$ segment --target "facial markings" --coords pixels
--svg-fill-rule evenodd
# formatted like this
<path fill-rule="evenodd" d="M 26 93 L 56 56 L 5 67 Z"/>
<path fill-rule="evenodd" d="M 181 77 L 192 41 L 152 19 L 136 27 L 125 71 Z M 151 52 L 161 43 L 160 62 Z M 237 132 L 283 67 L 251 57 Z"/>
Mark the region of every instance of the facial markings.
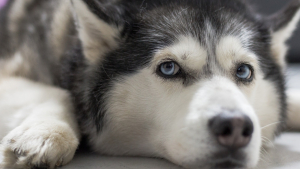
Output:
<path fill-rule="evenodd" d="M 176 62 L 180 67 L 181 71 L 185 72 L 185 74 L 187 74 L 196 78 L 202 71 L 205 67 L 207 64 L 207 59 L 208 55 L 206 50 L 202 47 L 199 41 L 190 36 L 180 36 L 177 43 L 158 52 L 153 61 L 154 69 L 156 70 L 158 66 L 165 62 L 172 61 Z"/>
<path fill-rule="evenodd" d="M 242 42 L 236 37 L 230 36 L 226 36 L 222 38 L 221 38 L 216 48 L 216 59 L 218 63 L 224 71 L 228 74 L 227 72 L 231 73 L 231 77 L 235 77 L 236 70 L 240 67 L 240 66 L 245 65 L 252 67 L 254 72 L 258 71 L 259 69 L 258 63 L 257 56 L 248 50 L 243 47 Z"/>

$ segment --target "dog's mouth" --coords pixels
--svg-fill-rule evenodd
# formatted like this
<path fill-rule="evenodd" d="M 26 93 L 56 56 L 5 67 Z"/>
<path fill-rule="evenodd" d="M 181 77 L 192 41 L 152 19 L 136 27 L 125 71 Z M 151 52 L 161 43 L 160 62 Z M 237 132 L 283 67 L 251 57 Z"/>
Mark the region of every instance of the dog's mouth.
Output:
<path fill-rule="evenodd" d="M 214 169 L 240 169 L 245 168 L 246 165 L 245 165 L 244 161 L 240 161 L 231 157 L 226 157 L 228 158 L 219 159 L 213 162 Z"/>
<path fill-rule="evenodd" d="M 247 164 L 246 160 L 240 160 L 229 156 L 225 158 L 214 159 L 198 162 L 197 164 L 195 163 L 191 165 L 181 165 L 184 166 L 185 168 L 189 168 L 193 169 L 195 168 L 208 169 L 243 169 L 247 168 Z"/>
<path fill-rule="evenodd" d="M 212 166 L 214 166 L 214 169 L 241 169 L 246 167 L 246 161 L 245 154 L 241 152 L 233 152 L 229 153 L 223 152 L 224 153 L 219 153 L 215 154 L 214 158 L 211 159 L 215 159 L 211 161 Z"/>

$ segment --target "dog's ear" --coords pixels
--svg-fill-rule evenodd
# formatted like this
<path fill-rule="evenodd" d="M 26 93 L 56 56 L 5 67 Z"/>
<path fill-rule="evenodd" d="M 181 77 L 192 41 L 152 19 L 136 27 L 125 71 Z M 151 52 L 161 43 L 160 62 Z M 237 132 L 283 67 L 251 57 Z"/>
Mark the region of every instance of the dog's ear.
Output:
<path fill-rule="evenodd" d="M 87 60 L 91 63 L 95 63 L 100 60 L 104 53 L 108 52 L 112 50 L 117 47 L 120 39 L 121 33 L 124 27 L 125 19 L 125 9 L 119 4 L 117 0 L 71 0 L 73 14 L 76 24 L 79 35 L 83 48 L 84 54 Z"/>
<path fill-rule="evenodd" d="M 276 60 L 279 65 L 285 67 L 285 57 L 287 50 L 286 42 L 291 36 L 293 32 L 296 28 L 300 17 L 300 0 L 294 0 L 288 4 L 285 8 L 280 11 L 269 17 L 267 22 L 268 22 L 271 28 L 272 34 L 272 52 L 275 57 Z"/>

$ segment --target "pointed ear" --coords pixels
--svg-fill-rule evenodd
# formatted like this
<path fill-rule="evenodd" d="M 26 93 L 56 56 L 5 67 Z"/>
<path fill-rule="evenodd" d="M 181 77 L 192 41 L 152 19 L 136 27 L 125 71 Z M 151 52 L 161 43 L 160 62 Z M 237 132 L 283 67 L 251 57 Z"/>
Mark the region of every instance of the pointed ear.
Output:
<path fill-rule="evenodd" d="M 101 59 L 101 56 L 117 47 L 119 42 L 124 21 L 122 18 L 124 14 L 124 10 L 114 2 L 117 0 L 71 0 L 73 8 L 73 14 L 75 19 L 78 32 L 83 48 L 84 54 L 87 60 L 91 63 L 95 63 Z"/>
<path fill-rule="evenodd" d="M 288 4 L 284 9 L 280 11 L 268 18 L 268 23 L 270 24 L 272 33 L 272 53 L 276 60 L 279 65 L 285 67 L 285 56 L 288 48 L 286 45 L 286 41 L 291 37 L 293 32 L 296 28 L 300 17 L 300 0 L 294 0 Z"/>

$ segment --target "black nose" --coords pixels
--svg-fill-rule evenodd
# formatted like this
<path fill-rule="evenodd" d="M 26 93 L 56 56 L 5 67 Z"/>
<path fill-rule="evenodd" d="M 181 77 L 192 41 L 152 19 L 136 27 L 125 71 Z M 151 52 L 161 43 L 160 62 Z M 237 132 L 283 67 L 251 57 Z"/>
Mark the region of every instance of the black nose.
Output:
<path fill-rule="evenodd" d="M 253 129 L 253 124 L 251 120 L 248 116 L 241 114 L 243 113 L 230 112 L 226 112 L 220 114 L 216 116 L 209 122 L 209 126 L 213 133 L 217 137 L 217 141 L 218 141 L 220 145 L 224 146 L 230 149 L 236 149 L 244 147 L 248 145 L 251 139 L 254 128 Z"/>

